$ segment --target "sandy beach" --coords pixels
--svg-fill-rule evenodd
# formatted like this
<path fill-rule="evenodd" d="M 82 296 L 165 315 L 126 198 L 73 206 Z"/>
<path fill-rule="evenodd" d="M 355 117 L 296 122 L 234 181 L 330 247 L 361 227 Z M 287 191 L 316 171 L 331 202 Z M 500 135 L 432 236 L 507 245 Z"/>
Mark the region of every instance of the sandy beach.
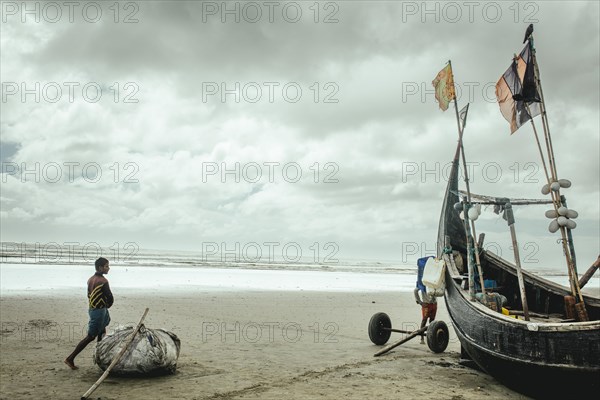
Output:
<path fill-rule="evenodd" d="M 372 314 L 382 311 L 390 314 L 394 328 L 413 330 L 421 316 L 410 292 L 271 290 L 207 290 L 200 287 L 189 287 L 184 289 L 113 289 L 117 301 L 111 309 L 112 320 L 109 333 L 117 326 L 137 323 L 146 306 L 150 308 L 145 325 L 150 328 L 162 328 L 174 332 L 181 340 L 181 351 L 176 375 L 139 379 L 110 377 L 91 395 L 93 399 L 265 399 L 413 398 L 460 399 L 500 398 L 519 399 L 524 397 L 506 388 L 487 375 L 459 365 L 459 345 L 453 331 L 448 349 L 443 354 L 434 354 L 416 338 L 381 357 L 372 357 L 379 348 L 368 339 L 367 324 Z M 63 364 L 63 360 L 85 334 L 87 320 L 85 292 L 69 290 L 52 290 L 2 294 L 0 310 L 2 328 L 0 394 L 1 399 L 35 398 L 78 399 L 103 373 L 92 361 L 93 345 L 88 346 L 75 361 L 80 368 L 74 372 Z M 437 318 L 450 322 L 442 299 Z M 401 339 L 402 334 L 393 334 L 390 341 Z"/>

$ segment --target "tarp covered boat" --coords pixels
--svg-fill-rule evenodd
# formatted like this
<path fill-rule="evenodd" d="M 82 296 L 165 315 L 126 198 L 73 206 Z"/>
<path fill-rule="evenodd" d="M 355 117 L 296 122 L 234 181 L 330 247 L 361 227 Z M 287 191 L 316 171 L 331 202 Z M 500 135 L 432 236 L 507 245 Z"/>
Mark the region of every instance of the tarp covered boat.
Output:
<path fill-rule="evenodd" d="M 133 375 L 144 376 L 170 374 L 175 373 L 180 350 L 180 340 L 174 333 L 161 329 L 149 329 L 142 324 L 139 331 L 120 360 L 111 370 L 111 374 L 122 375 Z M 94 356 L 94 361 L 103 371 L 107 368 L 126 343 L 135 327 L 123 327 L 115 330 L 114 334 L 107 336 L 97 344 Z"/>

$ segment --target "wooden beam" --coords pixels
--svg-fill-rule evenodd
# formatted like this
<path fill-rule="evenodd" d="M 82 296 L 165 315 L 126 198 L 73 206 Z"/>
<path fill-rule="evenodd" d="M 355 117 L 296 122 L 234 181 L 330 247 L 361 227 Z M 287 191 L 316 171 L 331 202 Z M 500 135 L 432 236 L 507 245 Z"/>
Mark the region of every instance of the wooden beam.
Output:
<path fill-rule="evenodd" d="M 579 284 L 580 288 L 582 288 L 587 284 L 590 279 L 599 268 L 600 266 L 600 256 L 598 256 L 598 258 L 590 267 L 579 280 Z"/>
<path fill-rule="evenodd" d="M 427 326 L 413 332 L 407 337 L 387 346 L 378 352 L 373 355 L 377 357 L 384 354 L 388 352 L 394 348 L 406 342 L 423 333 L 427 331 Z"/>

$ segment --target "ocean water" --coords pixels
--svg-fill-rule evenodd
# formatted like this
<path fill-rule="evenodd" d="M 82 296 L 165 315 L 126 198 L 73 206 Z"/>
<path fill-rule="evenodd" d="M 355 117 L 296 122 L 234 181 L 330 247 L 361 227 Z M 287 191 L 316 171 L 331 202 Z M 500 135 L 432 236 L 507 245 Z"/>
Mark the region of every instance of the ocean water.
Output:
<path fill-rule="evenodd" d="M 409 291 L 415 286 L 416 267 L 394 263 L 353 260 L 345 262 L 340 261 L 316 263 L 308 257 L 294 261 L 279 259 L 259 259 L 234 254 L 226 257 L 209 257 L 197 252 L 167 251 L 130 248 L 102 248 L 98 246 L 76 247 L 13 243 L 2 243 L 0 254 L 0 290 L 5 294 L 25 291 L 30 292 L 81 288 L 94 271 L 94 261 L 101 256 L 110 260 L 109 279 L 113 288 L 186 290 L 190 289 L 213 290 L 308 290 L 335 291 Z"/>
<path fill-rule="evenodd" d="M 75 289 L 80 290 L 94 271 L 93 263 L 98 256 L 109 258 L 111 267 L 109 278 L 112 288 L 180 290 L 289 290 L 326 291 L 413 291 L 416 279 L 416 266 L 391 261 L 347 260 L 325 263 L 316 263 L 308 258 L 291 262 L 287 260 L 268 260 L 256 262 L 230 257 L 226 259 L 206 257 L 199 253 L 189 252 L 153 250 L 100 248 L 95 246 L 81 247 L 41 246 L 33 244 L 4 243 L 0 248 L 0 290 L 2 295 L 21 292 L 36 293 L 54 290 Z M 564 285 L 568 282 L 567 274 L 555 271 L 541 271 L 544 277 Z M 600 288 L 600 278 L 598 272 L 587 286 Z"/>
<path fill-rule="evenodd" d="M 403 273 L 414 273 L 416 266 L 395 261 L 351 260 L 341 260 L 333 259 L 326 261 L 326 257 L 322 257 L 321 262 L 316 262 L 310 256 L 297 259 L 284 259 L 281 254 L 271 256 L 264 254 L 258 256 L 239 251 L 232 254 L 206 255 L 199 252 L 164 250 L 138 249 L 132 243 L 131 247 L 124 246 L 103 248 L 98 245 L 76 246 L 71 247 L 57 244 L 30 244 L 1 242 L 0 247 L 0 262 L 12 264 L 91 265 L 99 257 L 104 257 L 110 260 L 111 265 L 126 266 L 165 267 L 202 267 L 248 269 L 257 270 L 342 271 L 348 272 Z"/>
<path fill-rule="evenodd" d="M 277 269 L 273 270 L 205 267 L 170 267 L 120 266 L 111 266 L 108 278 L 113 290 L 124 289 L 178 290 L 183 291 L 192 289 L 210 291 L 239 290 L 280 290 L 333 291 L 410 291 L 414 287 L 416 277 L 409 274 L 389 274 L 334 271 L 310 271 Z M 14 293 L 71 289 L 84 290 L 85 282 L 94 272 L 93 267 L 85 265 L 3 264 L 0 267 L 0 289 L 3 295 Z"/>

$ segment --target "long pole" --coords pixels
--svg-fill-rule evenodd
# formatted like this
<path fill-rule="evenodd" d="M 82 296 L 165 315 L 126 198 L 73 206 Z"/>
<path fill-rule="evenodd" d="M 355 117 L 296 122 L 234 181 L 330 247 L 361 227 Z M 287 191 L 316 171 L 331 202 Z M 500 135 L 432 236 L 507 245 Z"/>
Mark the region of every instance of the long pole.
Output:
<path fill-rule="evenodd" d="M 463 214 L 466 222 L 468 219 L 468 210 L 471 206 L 471 198 L 469 180 L 465 153 L 462 139 L 464 130 L 462 125 L 461 125 L 456 96 L 454 94 L 454 105 L 458 131 L 459 135 L 459 143 L 461 151 L 461 156 L 463 165 L 465 182 L 467 193 L 467 202 L 468 206 L 464 208 Z M 480 281 L 481 291 L 483 295 L 483 302 L 486 303 L 484 282 L 479 255 L 479 250 L 477 242 L 475 239 L 476 237 L 475 225 L 473 220 L 471 220 L 471 225 L 472 237 L 467 239 L 467 241 L 472 240 L 475 250 L 475 255 L 476 265 Z M 454 78 L 452 75 L 452 81 L 454 85 Z M 451 68 L 451 62 L 449 59 L 449 63 Z M 452 67 L 451 70 L 453 75 Z"/>
<path fill-rule="evenodd" d="M 413 331 L 410 335 L 405 338 L 400 340 L 385 347 L 381 350 L 374 354 L 374 358 L 384 354 L 388 352 L 394 348 L 406 342 L 423 333 L 427 330 L 428 326 L 425 327 L 418 329 L 420 330 Z"/>
<path fill-rule="evenodd" d="M 583 275 L 579 282 L 580 288 L 583 288 L 594 274 L 600 267 L 600 255 L 597 259 Z"/>
<path fill-rule="evenodd" d="M 534 120 L 530 118 L 530 122 L 532 126 L 537 145 L 540 155 L 542 162 L 547 183 L 549 187 L 554 180 L 554 176 L 549 174 L 545 159 L 539 138 Z M 571 264 L 569 260 L 569 250 L 565 244 L 563 236 L 563 251 L 567 260 L 568 271 L 569 281 L 570 286 L 573 296 L 577 297 L 577 290 L 575 286 L 574 279 L 572 271 Z M 550 194 L 553 206 L 556 213 L 558 216 L 558 209 L 560 206 L 557 202 L 557 196 L 559 195 L 550 189 Z M 530 117 L 532 115 L 529 105 L 525 103 L 526 110 Z M 562 226 L 561 228 L 561 235 L 563 235 Z"/>
<path fill-rule="evenodd" d="M 524 281 L 520 260 L 519 248 L 516 236 L 516 233 L 514 225 L 515 221 L 511 203 L 507 202 L 505 206 L 507 221 L 510 230 L 513 246 L 516 267 L 519 286 L 521 295 L 524 317 L 526 321 L 529 321 L 529 313 Z"/>
<path fill-rule="evenodd" d="M 97 388 L 109 374 L 112 369 L 120 360 L 126 351 L 136 335 L 140 328 L 150 308 L 146 308 L 137 326 L 131 334 L 127 340 L 125 344 L 119 353 L 115 356 L 110 364 L 99 379 L 95 382 L 81 398 L 81 400 L 86 400 Z"/>
<path fill-rule="evenodd" d="M 570 228 L 566 227 L 567 238 L 571 256 L 575 272 L 578 273 L 577 270 L 576 254 L 575 253 L 574 244 L 572 235 L 572 231 Z M 565 207 L 568 207 L 565 196 L 561 195 L 560 197 L 561 205 Z"/>
<path fill-rule="evenodd" d="M 473 264 L 476 263 L 473 259 L 473 242 L 471 234 L 469 224 L 467 203 L 463 201 L 463 213 L 467 244 L 467 265 L 468 275 L 469 297 L 471 301 L 476 301 L 474 282 L 474 268 Z"/>
<path fill-rule="evenodd" d="M 558 181 L 555 160 L 545 104 L 539 71 L 539 67 L 537 63 L 536 52 L 533 43 L 533 36 L 530 36 L 528 44 L 532 55 L 532 59 L 534 67 L 534 72 L 536 83 L 536 87 L 539 88 L 542 123 L 546 144 L 550 167 L 550 171 L 553 181 Z M 584 302 L 582 294 L 579 285 L 576 267 L 570 251 L 566 229 L 564 226 L 560 226 L 563 248 L 566 259 L 571 282 L 572 289 L 574 296 L 578 297 L 580 302 Z M 560 206 L 560 192 L 556 191 L 550 190 L 556 211 Z M 548 181 L 549 186 L 552 182 Z"/>

